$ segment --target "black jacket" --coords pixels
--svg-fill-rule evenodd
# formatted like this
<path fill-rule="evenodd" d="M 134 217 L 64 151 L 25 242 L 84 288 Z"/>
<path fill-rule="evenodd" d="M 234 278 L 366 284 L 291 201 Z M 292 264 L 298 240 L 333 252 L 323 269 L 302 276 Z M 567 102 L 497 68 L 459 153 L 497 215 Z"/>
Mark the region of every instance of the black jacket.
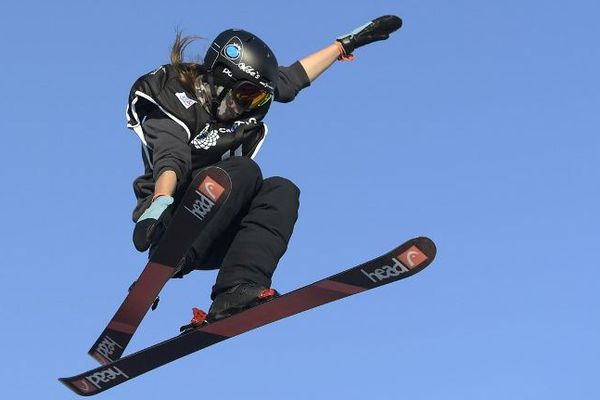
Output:
<path fill-rule="evenodd" d="M 137 201 L 137 205 L 132 215 L 135 222 L 151 202 L 155 181 L 166 168 L 176 172 L 178 180 L 178 190 L 186 186 L 191 177 L 192 172 L 234 155 L 254 157 L 260 148 L 268 131 L 262 120 L 269 110 L 270 102 L 246 115 L 240 120 L 227 124 L 217 123 L 197 100 L 194 95 L 187 92 L 178 80 L 178 73 L 172 65 L 163 65 L 154 71 L 144 75 L 137 79 L 130 91 L 126 115 L 128 127 L 134 131 L 142 141 L 142 155 L 145 169 L 144 174 L 135 180 L 133 186 Z M 300 63 L 297 62 L 288 67 L 279 67 L 279 79 L 275 93 L 275 102 L 291 102 L 300 90 L 310 85 L 309 78 Z"/>

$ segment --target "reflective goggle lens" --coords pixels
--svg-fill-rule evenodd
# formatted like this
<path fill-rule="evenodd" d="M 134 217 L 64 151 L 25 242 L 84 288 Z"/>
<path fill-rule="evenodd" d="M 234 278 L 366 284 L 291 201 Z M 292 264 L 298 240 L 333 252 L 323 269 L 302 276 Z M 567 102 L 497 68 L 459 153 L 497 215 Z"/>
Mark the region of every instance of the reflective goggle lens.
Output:
<path fill-rule="evenodd" d="M 242 82 L 233 89 L 233 97 L 235 102 L 246 109 L 250 110 L 261 106 L 267 103 L 271 98 L 271 93 L 266 90 L 259 87 L 250 82 Z"/>

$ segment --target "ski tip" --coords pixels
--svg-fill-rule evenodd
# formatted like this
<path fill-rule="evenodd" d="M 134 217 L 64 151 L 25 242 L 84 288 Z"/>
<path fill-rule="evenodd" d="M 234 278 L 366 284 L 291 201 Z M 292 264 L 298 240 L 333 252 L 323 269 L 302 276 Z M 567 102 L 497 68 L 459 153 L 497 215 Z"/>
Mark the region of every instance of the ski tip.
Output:
<path fill-rule="evenodd" d="M 437 253 L 437 249 L 435 243 L 429 238 L 424 236 L 420 236 L 409 240 L 392 251 L 390 255 L 401 262 L 410 272 L 404 276 L 409 276 L 422 270 L 433 262 Z"/>
<path fill-rule="evenodd" d="M 437 248 L 434 242 L 430 238 L 423 236 L 419 236 L 412 240 L 417 247 L 432 261 L 435 257 L 437 253 Z"/>
<path fill-rule="evenodd" d="M 72 391 L 77 394 L 81 396 L 90 396 L 95 394 L 92 386 L 87 383 L 83 379 L 79 381 L 73 382 L 73 378 L 58 378 L 59 382 L 60 382 Z"/>

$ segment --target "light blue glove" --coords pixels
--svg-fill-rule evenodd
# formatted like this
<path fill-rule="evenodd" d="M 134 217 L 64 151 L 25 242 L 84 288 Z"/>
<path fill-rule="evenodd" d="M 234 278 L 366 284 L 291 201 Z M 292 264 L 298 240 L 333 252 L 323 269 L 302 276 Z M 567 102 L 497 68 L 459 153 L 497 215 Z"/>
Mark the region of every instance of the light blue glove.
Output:
<path fill-rule="evenodd" d="M 133 233 L 133 241 L 137 250 L 142 252 L 147 250 L 151 245 L 159 240 L 165 230 L 170 218 L 170 213 L 164 213 L 173 203 L 174 199 L 170 196 L 162 195 L 155 199 L 140 217 L 136 223 Z"/>
<path fill-rule="evenodd" d="M 174 199 L 170 196 L 162 195 L 155 199 L 151 204 L 144 212 L 140 217 L 137 222 L 139 222 L 150 218 L 158 220 L 164 211 L 169 206 L 173 203 Z"/>

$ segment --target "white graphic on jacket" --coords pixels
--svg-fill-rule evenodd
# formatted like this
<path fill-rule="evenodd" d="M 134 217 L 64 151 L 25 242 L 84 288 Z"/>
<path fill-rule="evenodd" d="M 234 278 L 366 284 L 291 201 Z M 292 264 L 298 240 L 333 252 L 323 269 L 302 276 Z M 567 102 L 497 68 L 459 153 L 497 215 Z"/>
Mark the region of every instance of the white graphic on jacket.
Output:
<path fill-rule="evenodd" d="M 233 133 L 241 125 L 255 124 L 258 121 L 254 118 L 250 118 L 249 120 L 245 121 L 236 121 L 228 128 L 224 127 L 211 129 L 211 124 L 207 123 L 203 129 L 190 143 L 197 149 L 201 149 L 208 150 L 212 147 L 216 146 L 218 141 L 222 135 Z"/>
<path fill-rule="evenodd" d="M 204 129 L 193 139 L 191 143 L 195 148 L 200 149 L 208 150 L 212 147 L 216 146 L 218 140 L 219 140 L 220 136 L 218 133 L 219 129 L 214 129 L 209 131 L 210 124 L 207 123 Z"/>
<path fill-rule="evenodd" d="M 210 147 L 216 146 L 217 142 L 220 137 L 215 131 L 211 131 L 210 133 L 202 135 L 198 135 L 192 142 L 197 149 L 201 148 L 208 151 Z"/>

